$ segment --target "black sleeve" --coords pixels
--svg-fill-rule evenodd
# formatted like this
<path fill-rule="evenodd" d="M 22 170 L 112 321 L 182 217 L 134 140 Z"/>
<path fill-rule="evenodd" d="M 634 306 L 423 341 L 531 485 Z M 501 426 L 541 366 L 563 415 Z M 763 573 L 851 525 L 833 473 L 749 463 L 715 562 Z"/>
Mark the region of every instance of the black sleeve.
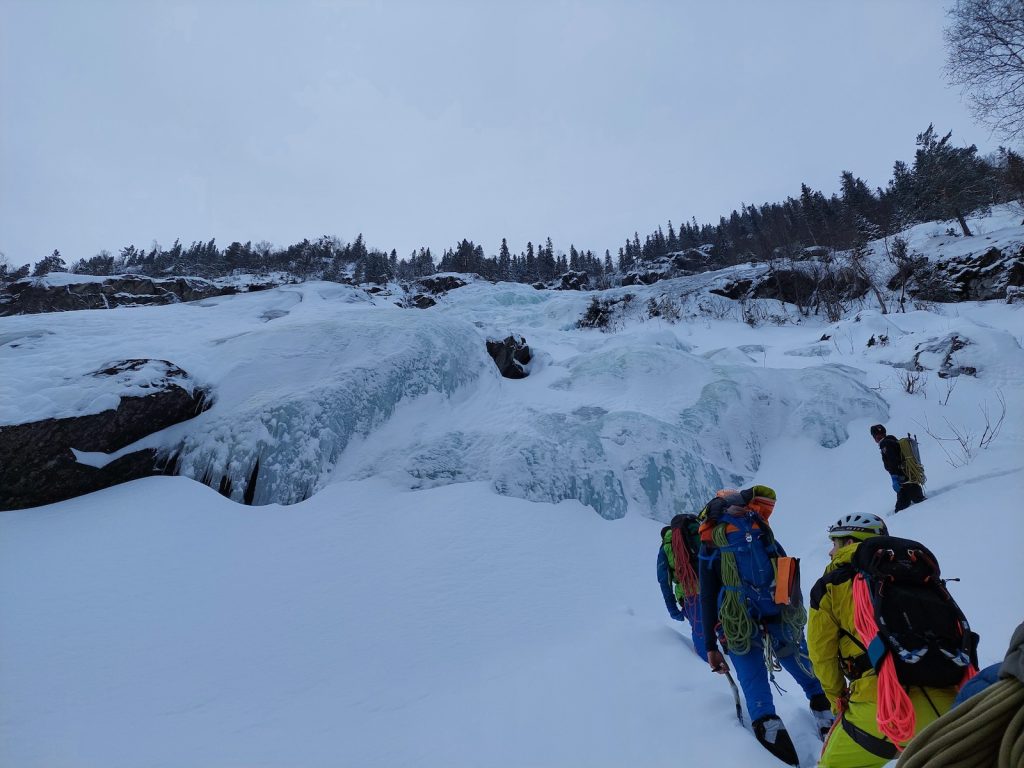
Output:
<path fill-rule="evenodd" d="M 720 557 L 711 555 L 717 554 L 705 544 L 701 549 L 699 564 L 699 574 L 701 609 L 701 618 L 704 629 L 706 651 L 718 650 L 715 628 L 718 623 L 718 597 L 722 587 L 720 567 Z"/>
<path fill-rule="evenodd" d="M 879 444 L 884 468 L 892 475 L 904 475 L 902 455 L 898 441 L 893 435 L 887 435 Z"/>

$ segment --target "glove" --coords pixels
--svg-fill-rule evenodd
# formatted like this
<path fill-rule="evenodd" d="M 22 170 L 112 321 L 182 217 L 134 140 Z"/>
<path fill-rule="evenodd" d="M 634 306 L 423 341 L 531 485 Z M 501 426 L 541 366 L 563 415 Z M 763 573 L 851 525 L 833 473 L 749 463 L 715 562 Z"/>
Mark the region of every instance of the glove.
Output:
<path fill-rule="evenodd" d="M 717 650 L 707 651 L 707 659 L 712 671 L 723 674 L 729 671 L 729 667 L 720 651 Z"/>

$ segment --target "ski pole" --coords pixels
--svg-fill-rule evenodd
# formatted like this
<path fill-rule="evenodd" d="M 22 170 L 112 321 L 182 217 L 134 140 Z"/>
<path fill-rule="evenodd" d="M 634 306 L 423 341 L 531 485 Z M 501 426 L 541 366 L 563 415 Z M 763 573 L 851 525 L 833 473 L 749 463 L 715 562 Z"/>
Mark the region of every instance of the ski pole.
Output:
<path fill-rule="evenodd" d="M 737 718 L 741 726 L 744 726 L 744 721 L 742 713 L 742 709 L 738 687 L 729 671 L 725 671 L 725 675 L 729 683 L 733 693 L 735 704 Z"/>

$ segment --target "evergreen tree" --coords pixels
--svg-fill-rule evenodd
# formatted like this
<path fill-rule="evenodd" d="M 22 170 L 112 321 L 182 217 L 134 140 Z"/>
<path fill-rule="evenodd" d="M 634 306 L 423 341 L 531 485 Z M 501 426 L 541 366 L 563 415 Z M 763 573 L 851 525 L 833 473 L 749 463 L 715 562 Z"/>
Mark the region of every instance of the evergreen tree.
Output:
<path fill-rule="evenodd" d="M 539 251 L 537 259 L 538 278 L 545 281 L 553 279 L 557 272 L 557 265 L 554 253 L 553 245 L 550 237 L 547 237 L 544 245 Z"/>
<path fill-rule="evenodd" d="M 524 258 L 524 277 L 527 282 L 532 282 L 538 278 L 536 258 L 534 251 L 534 247 L 531 241 L 528 241 Z"/>
<path fill-rule="evenodd" d="M 955 147 L 950 143 L 951 131 L 939 139 L 931 123 L 925 132 L 918 135 L 913 171 L 914 207 L 918 220 L 949 219 L 956 218 L 965 236 L 972 236 L 965 217 L 974 210 L 986 207 L 990 200 L 989 167 L 977 154 L 977 146 Z"/>
<path fill-rule="evenodd" d="M 679 250 L 679 243 L 674 230 L 670 219 L 668 222 L 668 236 L 666 244 L 669 252 L 674 252 Z"/>
<path fill-rule="evenodd" d="M 38 277 L 47 275 L 51 272 L 66 271 L 67 267 L 59 251 L 55 249 L 50 256 L 45 257 L 36 263 L 32 271 L 32 276 Z"/>
<path fill-rule="evenodd" d="M 618 269 L 621 274 L 626 275 L 633 267 L 635 262 L 630 252 L 630 245 L 628 240 L 625 248 L 620 248 L 618 254 Z"/>
<path fill-rule="evenodd" d="M 506 238 L 502 238 L 501 244 L 499 252 L 496 277 L 500 281 L 507 281 L 512 278 L 511 261 L 511 257 Z"/>

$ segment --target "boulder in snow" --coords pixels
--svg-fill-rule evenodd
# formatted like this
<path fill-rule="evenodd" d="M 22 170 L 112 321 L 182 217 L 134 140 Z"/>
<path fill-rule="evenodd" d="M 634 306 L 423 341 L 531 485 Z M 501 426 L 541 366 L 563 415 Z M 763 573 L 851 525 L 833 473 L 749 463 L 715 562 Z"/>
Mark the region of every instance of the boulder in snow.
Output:
<path fill-rule="evenodd" d="M 525 378 L 528 374 L 525 367 L 533 357 L 524 337 L 510 335 L 502 340 L 487 340 L 487 349 L 503 377 L 513 379 Z"/>
<path fill-rule="evenodd" d="M 569 271 L 560 276 L 559 285 L 555 288 L 558 290 L 587 290 L 589 279 L 588 274 L 584 271 Z"/>
<path fill-rule="evenodd" d="M 416 282 L 426 292 L 434 295 L 438 295 L 454 289 L 462 287 L 469 283 L 453 275 L 439 275 L 437 276 L 419 278 Z"/>
<path fill-rule="evenodd" d="M 108 365 L 90 375 L 109 381 L 111 393 L 120 397 L 117 406 L 99 413 L 65 418 L 50 418 L 28 423 L 0 426 L 0 510 L 20 509 L 56 502 L 150 475 L 170 473 L 170 468 L 159 464 L 155 451 L 148 449 L 133 452 L 108 462 L 105 456 L 89 457 L 85 454 L 108 454 L 125 447 L 147 435 L 195 416 L 210 406 L 206 391 L 193 385 L 190 375 L 174 364 L 161 360 L 125 360 Z"/>

